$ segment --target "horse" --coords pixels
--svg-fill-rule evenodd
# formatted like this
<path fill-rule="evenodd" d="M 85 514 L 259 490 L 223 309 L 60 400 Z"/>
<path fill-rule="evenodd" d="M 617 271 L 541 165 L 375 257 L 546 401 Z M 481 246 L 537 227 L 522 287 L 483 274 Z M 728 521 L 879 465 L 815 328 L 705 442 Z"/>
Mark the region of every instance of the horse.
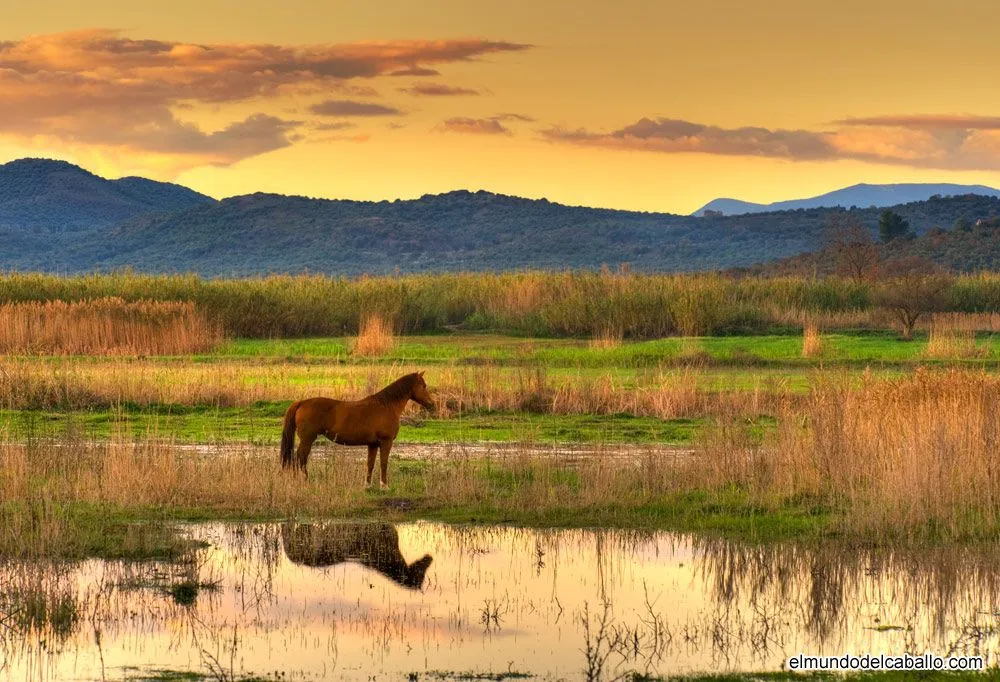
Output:
<path fill-rule="evenodd" d="M 380 488 L 387 489 L 387 474 L 388 456 L 399 430 L 401 413 L 410 399 L 433 411 L 435 406 L 428 392 L 422 372 L 405 375 L 376 393 L 356 401 L 346 401 L 317 397 L 291 403 L 285 414 L 280 449 L 282 467 L 301 469 L 308 478 L 307 463 L 314 440 L 321 435 L 338 444 L 353 446 L 368 446 L 366 486 L 371 486 L 376 453 L 380 454 Z M 294 438 L 298 434 L 299 444 L 293 461 Z"/>
<path fill-rule="evenodd" d="M 324 523 L 320 524 L 287 522 L 281 525 L 282 544 L 286 555 L 293 563 L 313 567 L 328 567 L 348 561 L 352 561 L 379 572 L 398 584 L 409 589 L 417 590 L 422 587 L 427 569 L 432 562 L 432 557 L 428 554 L 408 565 L 400 550 L 398 534 L 391 524 L 349 523 Z"/>

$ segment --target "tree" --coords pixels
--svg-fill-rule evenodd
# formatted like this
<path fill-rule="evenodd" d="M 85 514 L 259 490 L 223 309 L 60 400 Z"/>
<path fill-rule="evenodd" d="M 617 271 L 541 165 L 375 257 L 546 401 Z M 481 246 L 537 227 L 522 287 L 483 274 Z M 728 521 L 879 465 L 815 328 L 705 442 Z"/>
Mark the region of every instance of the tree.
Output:
<path fill-rule="evenodd" d="M 909 223 L 900 215 L 890 209 L 886 209 L 879 214 L 879 232 L 880 238 L 883 243 L 887 243 L 898 238 L 909 236 Z"/>
<path fill-rule="evenodd" d="M 873 280 L 877 273 L 879 256 L 877 247 L 870 232 L 858 218 L 847 214 L 835 214 L 829 219 L 824 235 L 824 250 L 833 257 L 836 273 L 840 276 L 849 278 L 858 283 Z"/>
<path fill-rule="evenodd" d="M 958 232 L 970 232 L 972 229 L 972 222 L 965 216 L 963 215 L 956 219 L 953 225 L 953 231 Z"/>
<path fill-rule="evenodd" d="M 888 260 L 882 267 L 881 278 L 874 291 L 875 303 L 893 316 L 900 325 L 901 332 L 903 339 L 910 339 L 917 321 L 924 315 L 945 309 L 948 301 L 948 292 L 952 284 L 953 278 L 932 262 L 916 256 Z"/>

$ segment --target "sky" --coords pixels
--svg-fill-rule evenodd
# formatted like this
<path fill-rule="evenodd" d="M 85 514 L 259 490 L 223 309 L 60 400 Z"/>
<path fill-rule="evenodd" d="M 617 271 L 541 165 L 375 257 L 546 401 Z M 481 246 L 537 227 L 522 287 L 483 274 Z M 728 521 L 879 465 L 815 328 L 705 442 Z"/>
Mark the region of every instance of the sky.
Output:
<path fill-rule="evenodd" d="M 992 0 L 760 0 L 639 1 L 409 0 L 238 0 L 128 0 L 40 0 L 0 4 L 0 163 L 27 155 L 66 159 L 107 177 L 138 175 L 173 181 L 219 198 L 258 191 L 365 200 L 407 198 L 459 189 L 480 189 L 577 205 L 686 213 L 719 196 L 766 202 L 814 195 L 859 182 L 958 182 L 1000 186 L 1000 52 L 978 29 L 1000 24 L 1000 4 Z"/>

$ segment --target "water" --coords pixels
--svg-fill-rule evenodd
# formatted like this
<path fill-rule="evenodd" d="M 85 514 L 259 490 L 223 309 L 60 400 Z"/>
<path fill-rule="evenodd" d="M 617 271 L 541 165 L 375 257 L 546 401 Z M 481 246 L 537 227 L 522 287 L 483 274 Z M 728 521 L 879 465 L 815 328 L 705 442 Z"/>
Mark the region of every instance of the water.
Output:
<path fill-rule="evenodd" d="M 608 679 L 624 671 L 667 673 L 777 670 L 792 653 L 888 652 L 983 653 L 992 660 L 997 643 L 1000 551 L 993 547 L 929 550 L 872 550 L 835 544 L 759 546 L 679 534 L 600 530 L 535 530 L 500 527 L 461 527 L 427 524 L 212 524 L 184 526 L 179 531 L 206 544 L 174 564 L 89 560 L 71 565 L 42 567 L 0 563 L 0 592 L 23 594 L 17 602 L 0 597 L 0 676 L 12 680 L 101 680 L 135 676 L 134 668 L 199 671 L 226 680 L 231 675 L 284 673 L 283 679 L 406 679 L 410 672 L 431 680 L 433 672 L 527 672 L 543 679 L 583 679 L 599 665 Z M 30 622 L 15 610 L 32 584 L 52 615 Z"/>

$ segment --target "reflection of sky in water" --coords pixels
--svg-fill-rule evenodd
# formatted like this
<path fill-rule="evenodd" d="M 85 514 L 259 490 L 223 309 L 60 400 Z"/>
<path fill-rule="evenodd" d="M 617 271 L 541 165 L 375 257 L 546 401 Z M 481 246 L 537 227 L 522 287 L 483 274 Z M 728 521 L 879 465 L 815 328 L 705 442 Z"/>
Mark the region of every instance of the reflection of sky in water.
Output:
<path fill-rule="evenodd" d="M 994 648 L 998 589 L 995 549 L 948 549 L 920 553 L 865 550 L 834 545 L 761 547 L 668 534 L 583 530 L 545 531 L 499 528 L 463 528 L 421 523 L 391 526 L 194 526 L 190 533 L 211 543 L 187 569 L 90 561 L 74 567 L 65 580 L 75 584 L 81 617 L 64 642 L 48 633 L 6 638 L 3 675 L 11 679 L 94 679 L 121 678 L 124 666 L 208 671 L 213 667 L 260 675 L 282 670 L 294 678 L 398 679 L 413 671 L 520 671 L 573 679 L 583 677 L 589 630 L 591 661 L 605 658 L 605 670 L 667 672 L 777 669 L 791 653 L 902 652 L 970 653 Z M 165 572 L 197 576 L 202 583 L 218 583 L 218 590 L 201 589 L 192 607 L 179 606 L 160 588 L 127 589 L 125 585 L 148 584 Z M 418 559 L 431 555 L 421 591 L 405 588 L 399 581 L 419 581 Z M 354 562 L 320 566 L 340 558 L 365 554 L 370 567 Z"/>

